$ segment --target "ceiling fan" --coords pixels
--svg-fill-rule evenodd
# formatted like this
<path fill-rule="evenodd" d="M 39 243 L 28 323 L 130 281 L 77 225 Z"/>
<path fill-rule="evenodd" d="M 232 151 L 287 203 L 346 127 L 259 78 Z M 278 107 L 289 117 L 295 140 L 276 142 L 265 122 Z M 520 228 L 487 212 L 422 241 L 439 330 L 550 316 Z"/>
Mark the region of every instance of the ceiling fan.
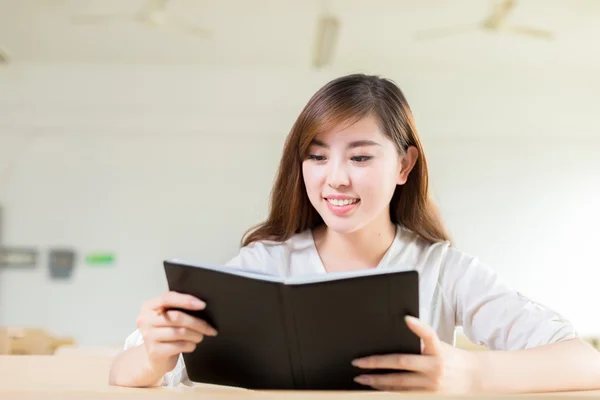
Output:
<path fill-rule="evenodd" d="M 189 34 L 201 36 L 209 36 L 209 31 L 199 26 L 179 20 L 168 15 L 167 10 L 167 4 L 169 0 L 147 0 L 144 6 L 137 12 L 133 14 L 110 14 L 88 15 L 80 15 L 70 18 L 72 22 L 76 24 L 91 25 L 102 24 L 117 21 L 133 21 L 149 27 L 171 28 Z"/>
<path fill-rule="evenodd" d="M 492 10 L 490 14 L 480 22 L 471 24 L 452 26 L 444 28 L 421 31 L 415 35 L 415 39 L 430 39 L 449 36 L 479 29 L 493 33 L 506 32 L 533 37 L 539 39 L 550 40 L 554 39 L 554 34 L 550 31 L 528 26 L 516 25 L 507 22 L 507 18 L 514 9 L 516 5 L 516 0 L 504 0 L 494 2 Z"/>
<path fill-rule="evenodd" d="M 1 45 L 0 47 L 0 65 L 3 64 L 8 64 L 9 60 L 9 56 L 7 51 Z"/>
<path fill-rule="evenodd" d="M 323 1 L 322 10 L 317 20 L 316 39 L 314 46 L 312 63 L 315 68 L 321 68 L 330 65 L 333 60 L 333 56 L 339 39 L 340 27 L 341 23 L 338 17 L 330 12 L 327 1 Z"/>

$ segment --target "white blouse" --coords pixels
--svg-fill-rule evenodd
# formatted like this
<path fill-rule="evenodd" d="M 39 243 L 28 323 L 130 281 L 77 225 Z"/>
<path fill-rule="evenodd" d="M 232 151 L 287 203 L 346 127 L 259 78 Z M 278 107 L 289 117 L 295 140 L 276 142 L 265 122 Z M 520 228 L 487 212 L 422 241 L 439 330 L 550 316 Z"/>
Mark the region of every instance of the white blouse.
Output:
<path fill-rule="evenodd" d="M 420 319 L 433 327 L 442 341 L 454 345 L 455 327 L 462 326 L 465 335 L 474 343 L 483 345 L 492 350 L 512 350 L 529 348 L 576 337 L 577 333 L 572 325 L 559 314 L 534 302 L 511 288 L 490 269 L 476 258 L 453 248 L 446 242 L 430 244 L 409 230 L 398 227 L 394 241 L 384 256 L 377 268 L 391 268 L 419 271 Z M 256 242 L 241 249 L 238 255 L 227 263 L 227 265 L 286 277 L 327 273 L 318 254 L 311 231 L 307 230 L 292 237 L 283 243 L 267 242 Z M 162 384 L 166 386 L 174 386 L 180 383 L 191 384 L 187 376 L 182 356 L 180 356 L 176 367 L 164 376 Z M 126 339 L 125 350 L 139 345 L 144 341 L 137 329 Z"/>

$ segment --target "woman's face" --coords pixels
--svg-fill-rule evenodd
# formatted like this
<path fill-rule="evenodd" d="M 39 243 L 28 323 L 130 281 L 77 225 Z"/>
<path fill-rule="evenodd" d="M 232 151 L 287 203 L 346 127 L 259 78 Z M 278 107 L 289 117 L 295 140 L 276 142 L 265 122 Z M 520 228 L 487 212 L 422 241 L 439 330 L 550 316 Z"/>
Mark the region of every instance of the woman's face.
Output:
<path fill-rule="evenodd" d="M 310 145 L 308 156 L 303 162 L 303 176 L 308 196 L 313 206 L 321 216 L 328 228 L 341 233 L 351 233 L 371 224 L 390 224 L 389 205 L 397 185 L 405 183 L 410 169 L 414 163 L 399 154 L 395 145 L 387 136 L 382 133 L 375 117 L 368 116 L 351 125 L 341 124 L 317 136 Z M 409 152 L 416 158 L 415 152 Z"/>

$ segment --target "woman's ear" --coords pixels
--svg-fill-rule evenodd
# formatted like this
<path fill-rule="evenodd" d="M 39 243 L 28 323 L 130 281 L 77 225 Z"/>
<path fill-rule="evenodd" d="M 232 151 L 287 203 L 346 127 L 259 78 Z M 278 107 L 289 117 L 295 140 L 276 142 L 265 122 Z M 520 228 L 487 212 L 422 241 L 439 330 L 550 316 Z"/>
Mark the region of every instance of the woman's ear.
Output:
<path fill-rule="evenodd" d="M 399 172 L 397 183 L 399 185 L 405 184 L 411 171 L 416 163 L 418 156 L 418 149 L 414 146 L 409 146 L 405 154 L 401 156 L 400 163 L 401 168 Z"/>

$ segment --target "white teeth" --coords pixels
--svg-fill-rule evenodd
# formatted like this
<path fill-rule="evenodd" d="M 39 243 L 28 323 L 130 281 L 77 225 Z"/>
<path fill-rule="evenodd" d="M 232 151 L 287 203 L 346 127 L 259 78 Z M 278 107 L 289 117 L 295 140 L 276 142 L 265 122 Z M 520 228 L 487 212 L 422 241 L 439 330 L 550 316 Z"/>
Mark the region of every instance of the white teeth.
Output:
<path fill-rule="evenodd" d="M 336 206 L 342 206 L 352 204 L 358 202 L 358 199 L 343 199 L 345 200 L 339 199 L 327 199 L 330 203 Z"/>

